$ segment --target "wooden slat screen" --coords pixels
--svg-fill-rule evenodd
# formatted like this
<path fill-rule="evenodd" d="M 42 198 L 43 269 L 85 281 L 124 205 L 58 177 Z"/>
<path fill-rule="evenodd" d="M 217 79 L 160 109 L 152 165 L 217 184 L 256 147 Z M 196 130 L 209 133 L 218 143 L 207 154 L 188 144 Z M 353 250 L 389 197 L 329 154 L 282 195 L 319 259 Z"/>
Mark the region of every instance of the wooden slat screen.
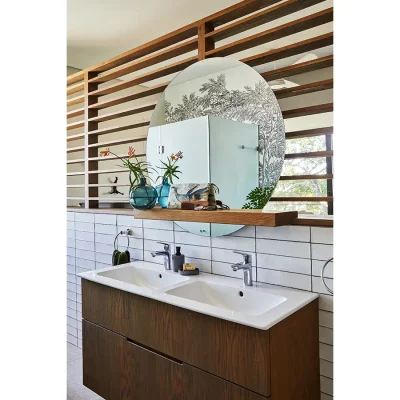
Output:
<path fill-rule="evenodd" d="M 332 140 L 333 130 L 331 116 L 333 109 L 332 91 L 333 41 L 332 25 L 333 11 L 331 0 L 290 0 L 283 2 L 276 0 L 247 0 L 209 16 L 120 55 L 67 77 L 67 204 L 71 206 L 80 203 L 87 208 L 98 208 L 100 202 L 113 201 L 127 201 L 128 195 L 127 173 L 123 173 L 116 156 L 101 157 L 99 152 L 109 146 L 117 155 L 126 155 L 128 145 L 133 145 L 139 157 L 145 157 L 147 132 L 151 114 L 160 95 L 176 74 L 201 59 L 212 57 L 229 57 L 237 59 L 255 68 L 267 82 L 282 79 L 297 82 L 296 86 L 274 90 L 281 106 L 287 130 L 286 136 L 288 149 L 285 159 L 284 171 L 270 203 L 281 209 L 307 209 L 307 204 L 320 204 L 324 213 L 333 213 L 333 151 Z M 120 199 L 106 194 L 116 176 L 124 196 Z M 316 186 L 315 193 L 299 196 L 292 190 L 297 184 L 306 187 Z M 318 53 L 318 58 L 306 59 L 294 64 L 307 53 Z M 304 172 L 298 173 L 287 173 L 291 170 Z M 321 165 L 327 166 L 323 171 Z"/>

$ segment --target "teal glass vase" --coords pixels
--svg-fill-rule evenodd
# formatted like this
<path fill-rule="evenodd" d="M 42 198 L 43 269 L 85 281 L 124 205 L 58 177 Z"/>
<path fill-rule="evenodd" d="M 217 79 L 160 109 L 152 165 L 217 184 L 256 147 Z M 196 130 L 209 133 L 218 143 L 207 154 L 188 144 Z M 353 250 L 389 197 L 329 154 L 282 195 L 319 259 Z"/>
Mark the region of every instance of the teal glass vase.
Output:
<path fill-rule="evenodd" d="M 152 186 L 147 184 L 146 178 L 142 177 L 138 185 L 131 187 L 129 195 L 130 199 L 130 204 L 133 208 L 141 210 L 152 209 L 155 205 L 158 197 L 156 189 Z"/>
<path fill-rule="evenodd" d="M 171 186 L 168 181 L 168 178 L 163 178 L 162 183 L 156 187 L 156 189 L 158 197 L 158 202 L 162 208 L 167 208 L 168 206 L 168 202 L 170 190 Z"/>

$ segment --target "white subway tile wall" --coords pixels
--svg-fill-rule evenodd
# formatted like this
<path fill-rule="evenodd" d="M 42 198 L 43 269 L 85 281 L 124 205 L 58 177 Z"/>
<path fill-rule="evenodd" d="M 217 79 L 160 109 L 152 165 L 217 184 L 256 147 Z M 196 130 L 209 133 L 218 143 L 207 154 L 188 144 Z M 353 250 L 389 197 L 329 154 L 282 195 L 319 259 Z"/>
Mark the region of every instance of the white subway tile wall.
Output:
<path fill-rule="evenodd" d="M 163 257 L 152 257 L 150 252 L 163 249 L 159 241 L 168 243 L 172 253 L 179 245 L 187 261 L 195 263 L 202 272 L 233 277 L 242 280 L 242 271 L 235 272 L 231 269 L 230 264 L 242 261 L 242 255 L 233 254 L 233 250 L 248 252 L 252 255 L 253 279 L 260 282 L 319 293 L 319 319 L 321 400 L 333 400 L 333 297 L 323 285 L 320 276 L 324 263 L 333 256 L 333 228 L 293 226 L 287 226 L 275 228 L 247 226 L 228 236 L 213 238 L 194 235 L 185 231 L 172 221 L 137 220 L 131 216 L 123 215 L 71 212 L 67 213 L 67 341 L 82 348 L 82 320 L 81 279 L 76 274 L 87 271 L 109 267 L 114 246 L 114 238 L 118 232 L 132 229 L 133 235 L 129 241 L 130 258 L 159 264 L 163 263 Z M 326 283 L 333 291 L 333 261 L 327 265 L 325 271 Z M 119 237 L 118 248 L 124 251 L 128 245 L 126 237 Z"/>

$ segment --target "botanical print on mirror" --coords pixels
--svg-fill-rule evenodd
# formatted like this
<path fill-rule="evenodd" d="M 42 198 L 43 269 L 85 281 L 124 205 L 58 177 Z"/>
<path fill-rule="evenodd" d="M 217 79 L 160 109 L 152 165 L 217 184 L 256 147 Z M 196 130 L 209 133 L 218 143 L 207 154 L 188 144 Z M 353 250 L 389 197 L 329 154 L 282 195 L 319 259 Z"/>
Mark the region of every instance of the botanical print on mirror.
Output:
<path fill-rule="evenodd" d="M 264 80 L 251 80 L 255 81 L 253 85 L 247 85 L 238 90 L 233 74 L 233 68 L 222 73 L 218 73 L 213 76 L 204 77 L 205 81 L 197 84 L 197 87 L 191 87 L 189 95 L 185 94 L 179 97 L 180 102 L 172 104 L 167 88 L 165 100 L 165 119 L 167 124 L 207 115 L 216 116 L 240 122 L 257 124 L 259 128 L 259 186 L 272 192 L 278 182 L 283 165 L 285 152 L 285 127 L 279 104 L 272 90 Z M 230 87 L 229 78 L 236 87 Z"/>

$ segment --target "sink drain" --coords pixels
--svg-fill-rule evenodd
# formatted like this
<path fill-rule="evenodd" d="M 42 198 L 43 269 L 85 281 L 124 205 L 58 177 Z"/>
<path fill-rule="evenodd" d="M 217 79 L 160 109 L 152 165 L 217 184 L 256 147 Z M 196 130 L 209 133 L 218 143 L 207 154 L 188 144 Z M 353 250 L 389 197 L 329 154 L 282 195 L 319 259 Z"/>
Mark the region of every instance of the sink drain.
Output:
<path fill-rule="evenodd" d="M 243 297 L 244 293 L 241 291 L 239 291 L 239 296 L 242 297 Z"/>
<path fill-rule="evenodd" d="M 162 278 L 162 274 L 157 275 L 160 277 L 158 278 Z"/>

